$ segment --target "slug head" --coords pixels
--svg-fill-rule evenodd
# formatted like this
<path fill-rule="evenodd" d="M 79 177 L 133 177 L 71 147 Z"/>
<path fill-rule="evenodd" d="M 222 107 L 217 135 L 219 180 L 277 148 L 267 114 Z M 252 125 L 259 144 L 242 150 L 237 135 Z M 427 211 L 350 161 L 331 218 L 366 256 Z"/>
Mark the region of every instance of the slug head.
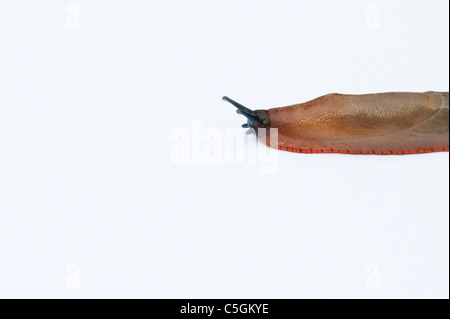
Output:
<path fill-rule="evenodd" d="M 251 129 L 245 133 L 250 134 L 255 133 L 257 136 L 258 128 L 264 128 L 269 126 L 268 114 L 266 110 L 257 110 L 253 111 L 246 107 L 229 98 L 225 96 L 222 99 L 232 104 L 237 108 L 236 113 L 245 116 L 247 119 L 247 123 L 242 125 L 243 128 L 247 128 Z"/>

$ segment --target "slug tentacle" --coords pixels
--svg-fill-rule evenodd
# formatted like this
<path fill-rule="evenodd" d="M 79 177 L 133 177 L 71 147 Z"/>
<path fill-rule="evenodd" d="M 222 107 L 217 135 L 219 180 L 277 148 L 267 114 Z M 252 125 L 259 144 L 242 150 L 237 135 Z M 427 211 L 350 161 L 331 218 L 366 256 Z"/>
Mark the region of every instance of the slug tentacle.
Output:
<path fill-rule="evenodd" d="M 267 110 L 259 110 L 253 111 L 237 102 L 225 96 L 222 99 L 232 104 L 237 108 L 236 113 L 245 116 L 247 119 L 247 123 L 243 124 L 242 127 L 251 129 L 246 133 L 248 134 L 255 133 L 257 136 L 258 132 L 258 128 L 265 127 L 269 125 Z"/>

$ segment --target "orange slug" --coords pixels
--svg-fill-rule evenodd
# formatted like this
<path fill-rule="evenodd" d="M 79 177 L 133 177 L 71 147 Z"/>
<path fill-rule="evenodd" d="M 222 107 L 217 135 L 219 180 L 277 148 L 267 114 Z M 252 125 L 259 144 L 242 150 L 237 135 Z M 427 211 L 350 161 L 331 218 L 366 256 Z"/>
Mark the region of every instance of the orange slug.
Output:
<path fill-rule="evenodd" d="M 305 103 L 284 107 L 253 111 L 226 97 L 222 98 L 238 108 L 237 113 L 245 116 L 248 121 L 242 126 L 256 132 L 266 129 L 264 134 L 257 134 L 259 139 L 271 147 L 275 147 L 282 150 L 300 153 L 334 153 L 357 154 L 398 155 L 449 151 L 449 93 L 432 92 L 424 93 L 389 93 L 358 95 L 329 94 Z M 271 145 L 268 128 L 277 128 L 278 136 L 276 145 Z"/>

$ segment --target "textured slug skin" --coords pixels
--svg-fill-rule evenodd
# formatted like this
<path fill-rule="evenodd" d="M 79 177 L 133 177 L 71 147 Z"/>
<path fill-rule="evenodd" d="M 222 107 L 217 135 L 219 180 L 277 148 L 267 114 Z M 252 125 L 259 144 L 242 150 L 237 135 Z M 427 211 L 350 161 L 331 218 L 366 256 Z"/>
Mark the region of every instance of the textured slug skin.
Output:
<path fill-rule="evenodd" d="M 278 149 L 306 153 L 327 153 L 331 152 L 361 154 L 410 154 L 443 151 L 449 151 L 449 93 L 429 92 L 425 93 L 391 93 L 360 95 L 329 94 L 306 103 L 268 110 L 269 127 L 278 129 Z M 274 147 L 270 142 L 267 138 L 267 145 Z"/>

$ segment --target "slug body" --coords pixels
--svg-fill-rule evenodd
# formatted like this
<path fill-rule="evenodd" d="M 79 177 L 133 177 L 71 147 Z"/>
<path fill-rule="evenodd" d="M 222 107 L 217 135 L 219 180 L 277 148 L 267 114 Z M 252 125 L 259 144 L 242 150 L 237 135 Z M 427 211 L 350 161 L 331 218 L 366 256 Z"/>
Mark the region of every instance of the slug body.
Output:
<path fill-rule="evenodd" d="M 395 155 L 424 153 L 445 151 L 449 151 L 449 93 L 428 92 L 426 93 L 390 93 L 358 95 L 329 94 L 305 103 L 273 109 L 252 111 L 225 97 L 224 99 L 234 104 L 238 109 L 238 113 L 247 117 L 248 123 L 242 127 L 250 127 L 261 133 L 259 129 L 276 128 L 278 136 L 276 144 L 270 141 L 269 134 L 270 130 L 265 130 L 266 134 L 258 134 L 258 138 L 269 146 L 288 151 L 302 153 L 333 153 Z"/>

